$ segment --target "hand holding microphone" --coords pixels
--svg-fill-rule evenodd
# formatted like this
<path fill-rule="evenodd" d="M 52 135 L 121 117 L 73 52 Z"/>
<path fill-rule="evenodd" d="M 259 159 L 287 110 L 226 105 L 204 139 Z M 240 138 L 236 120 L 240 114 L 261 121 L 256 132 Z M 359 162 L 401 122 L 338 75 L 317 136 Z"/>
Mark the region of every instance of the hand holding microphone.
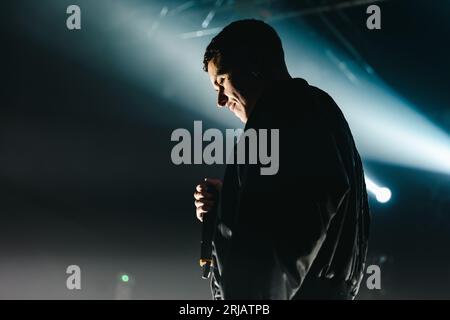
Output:
<path fill-rule="evenodd" d="M 205 279 L 209 278 L 210 272 L 210 268 L 212 261 L 212 241 L 217 213 L 217 206 L 218 196 L 222 186 L 222 181 L 217 179 L 212 179 L 206 178 L 203 182 L 198 185 L 194 194 L 197 218 L 203 223 L 202 228 L 201 250 L 200 259 L 200 265 L 202 268 L 202 277 Z"/>
<path fill-rule="evenodd" d="M 196 215 L 199 220 L 203 223 L 203 216 L 207 213 L 212 210 L 217 200 L 217 193 L 221 191 L 222 185 L 222 181 L 218 179 L 205 178 L 203 182 L 202 182 L 196 186 L 196 190 L 194 193 L 195 202 L 194 202 L 196 209 Z"/>

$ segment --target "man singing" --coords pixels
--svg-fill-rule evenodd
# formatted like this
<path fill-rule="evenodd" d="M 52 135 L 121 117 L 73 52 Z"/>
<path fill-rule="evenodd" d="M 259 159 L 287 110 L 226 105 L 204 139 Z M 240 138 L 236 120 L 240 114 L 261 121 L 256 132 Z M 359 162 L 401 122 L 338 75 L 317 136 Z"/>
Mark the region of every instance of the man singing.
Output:
<path fill-rule="evenodd" d="M 262 163 L 227 164 L 224 180 L 207 179 L 198 185 L 194 194 L 197 217 L 202 220 L 218 201 L 218 210 L 213 241 L 213 274 L 211 286 L 214 299 L 354 299 L 362 279 L 367 250 L 370 216 L 362 164 L 349 127 L 341 111 L 329 95 L 300 78 L 292 78 L 287 70 L 281 41 L 274 29 L 264 22 L 256 20 L 240 20 L 227 26 L 213 39 L 206 49 L 203 62 L 217 95 L 218 106 L 227 108 L 245 124 L 244 132 L 250 129 L 279 129 L 279 171 L 272 175 L 261 175 Z M 211 188 L 217 188 L 218 193 L 211 192 Z"/>

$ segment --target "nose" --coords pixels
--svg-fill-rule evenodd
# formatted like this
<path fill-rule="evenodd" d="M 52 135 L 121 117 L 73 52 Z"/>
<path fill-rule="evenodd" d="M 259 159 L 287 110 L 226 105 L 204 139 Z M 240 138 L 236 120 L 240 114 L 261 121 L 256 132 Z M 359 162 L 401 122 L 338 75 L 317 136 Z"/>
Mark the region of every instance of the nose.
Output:
<path fill-rule="evenodd" d="M 218 102 L 217 100 L 218 107 L 224 107 L 228 101 L 228 97 L 223 93 L 223 88 L 220 88 L 218 92 Z"/>

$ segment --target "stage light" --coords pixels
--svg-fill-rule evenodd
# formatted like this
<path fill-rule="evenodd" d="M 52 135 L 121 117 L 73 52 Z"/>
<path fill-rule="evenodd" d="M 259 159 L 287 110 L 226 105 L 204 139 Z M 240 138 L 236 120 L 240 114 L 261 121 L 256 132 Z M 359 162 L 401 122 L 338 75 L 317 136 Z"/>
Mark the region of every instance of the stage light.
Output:
<path fill-rule="evenodd" d="M 374 183 L 371 179 L 366 176 L 365 178 L 367 191 L 368 191 L 375 195 L 376 198 L 378 202 L 383 203 L 384 203 L 388 202 L 391 198 L 392 193 L 390 189 L 386 187 L 381 187 Z"/>
<path fill-rule="evenodd" d="M 380 188 L 376 194 L 376 198 L 379 202 L 384 203 L 389 201 L 391 197 L 391 193 L 390 189 L 386 188 Z"/>

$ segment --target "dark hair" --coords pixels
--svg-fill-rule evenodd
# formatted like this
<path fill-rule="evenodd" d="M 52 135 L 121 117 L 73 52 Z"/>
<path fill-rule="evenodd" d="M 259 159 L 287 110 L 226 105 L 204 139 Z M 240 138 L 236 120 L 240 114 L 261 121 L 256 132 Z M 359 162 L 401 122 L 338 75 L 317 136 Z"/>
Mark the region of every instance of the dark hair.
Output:
<path fill-rule="evenodd" d="M 203 70 L 208 72 L 208 64 L 212 59 L 218 68 L 220 73 L 228 72 L 237 68 L 237 69 L 264 74 L 274 69 L 287 70 L 281 41 L 275 30 L 269 25 L 263 21 L 251 19 L 236 21 L 228 25 L 217 35 L 213 38 L 207 47 L 204 55 L 203 64 Z"/>

